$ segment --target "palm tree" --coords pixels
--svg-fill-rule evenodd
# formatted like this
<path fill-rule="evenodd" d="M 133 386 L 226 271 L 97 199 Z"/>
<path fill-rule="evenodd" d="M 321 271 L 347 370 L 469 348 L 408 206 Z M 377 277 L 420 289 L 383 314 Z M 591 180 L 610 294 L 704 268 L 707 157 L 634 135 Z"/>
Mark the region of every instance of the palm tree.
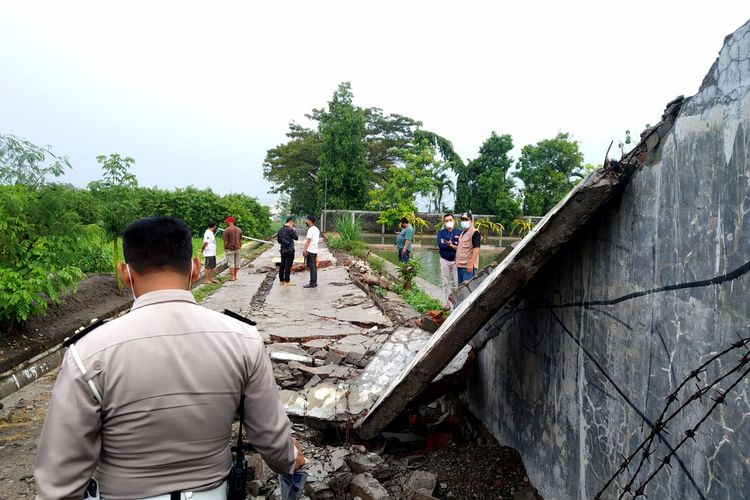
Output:
<path fill-rule="evenodd" d="M 436 173 L 433 179 L 433 193 L 436 212 L 442 210 L 442 201 L 445 191 L 451 193 L 455 193 L 454 185 L 448 174 L 444 172 Z"/>

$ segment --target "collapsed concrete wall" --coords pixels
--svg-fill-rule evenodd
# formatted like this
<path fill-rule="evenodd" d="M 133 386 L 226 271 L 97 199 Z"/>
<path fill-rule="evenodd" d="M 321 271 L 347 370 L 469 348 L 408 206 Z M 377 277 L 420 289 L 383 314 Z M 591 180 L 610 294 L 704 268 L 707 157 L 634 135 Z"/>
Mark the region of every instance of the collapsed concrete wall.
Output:
<path fill-rule="evenodd" d="M 685 101 L 672 128 L 661 137 L 654 156 L 634 174 L 618 203 L 606 209 L 526 287 L 513 306 L 497 312 L 472 343 L 478 351 L 478 369 L 467 392 L 470 408 L 503 444 L 518 448 L 531 478 L 545 498 L 586 499 L 595 497 L 614 474 L 620 472 L 601 498 L 617 498 L 628 482 L 634 493 L 645 480 L 648 498 L 750 498 L 750 384 L 743 368 L 704 391 L 699 390 L 747 360 L 747 346 L 729 347 L 750 334 L 750 21 L 728 38 L 697 95 Z M 666 402 L 676 414 L 647 449 L 652 453 L 632 482 L 641 453 L 623 469 L 623 459 L 635 451 L 659 423 Z M 693 379 L 689 373 L 727 348 L 729 352 L 708 364 L 706 370 Z M 717 388 L 727 391 L 726 402 L 711 410 L 714 400 L 721 398 Z M 678 399 L 665 401 L 676 390 Z M 698 390 L 702 397 L 687 401 Z M 666 468 L 660 460 L 670 455 Z"/>

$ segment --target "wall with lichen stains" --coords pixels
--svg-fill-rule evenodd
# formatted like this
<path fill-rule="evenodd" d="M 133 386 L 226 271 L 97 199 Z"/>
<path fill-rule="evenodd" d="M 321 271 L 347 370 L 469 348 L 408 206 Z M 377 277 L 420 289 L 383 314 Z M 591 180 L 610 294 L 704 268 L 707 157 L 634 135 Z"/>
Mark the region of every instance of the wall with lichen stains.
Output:
<path fill-rule="evenodd" d="M 589 499 L 595 496 L 624 460 L 647 436 L 665 406 L 665 399 L 693 370 L 742 337 L 750 337 L 750 21 L 728 38 L 697 95 L 685 101 L 673 128 L 661 139 L 656 159 L 636 173 L 618 201 L 596 217 L 566 249 L 556 256 L 527 288 L 513 307 L 498 312 L 472 343 L 479 349 L 478 369 L 465 395 L 472 410 L 501 442 L 520 451 L 532 482 L 546 499 Z M 644 488 L 648 498 L 696 498 L 727 499 L 750 498 L 750 377 L 743 377 L 697 430 L 695 438 L 679 444 L 709 410 L 718 393 L 713 389 L 676 414 L 632 485 L 634 491 L 675 447 L 674 458 Z M 737 347 L 708 365 L 707 370 L 680 390 L 670 412 L 706 383 L 730 373 L 718 386 L 726 390 L 740 375 L 731 372 L 748 350 Z M 616 498 L 640 461 L 640 454 L 601 497 Z"/>

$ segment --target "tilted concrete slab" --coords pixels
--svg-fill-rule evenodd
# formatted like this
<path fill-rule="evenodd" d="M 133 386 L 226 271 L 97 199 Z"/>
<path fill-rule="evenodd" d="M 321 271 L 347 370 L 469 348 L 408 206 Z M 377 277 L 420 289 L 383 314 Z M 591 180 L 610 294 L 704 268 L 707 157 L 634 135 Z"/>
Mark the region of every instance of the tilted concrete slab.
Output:
<path fill-rule="evenodd" d="M 361 437 L 368 439 L 373 438 L 405 408 L 450 362 L 454 357 L 475 335 L 497 310 L 509 302 L 537 273 L 543 266 L 615 193 L 619 187 L 624 186 L 631 175 L 648 157 L 649 150 L 646 139 L 620 162 L 607 162 L 604 169 L 592 173 L 574 189 L 540 221 L 537 225 L 474 291 L 454 311 L 433 336 L 430 342 L 395 376 L 387 389 L 364 417 L 354 425 Z M 677 111 L 668 109 L 664 121 L 672 123 Z M 681 100 L 674 105 L 678 111 Z"/>
<path fill-rule="evenodd" d="M 364 370 L 349 367 L 339 366 L 325 370 L 331 373 L 322 373 L 322 367 L 307 369 L 330 378 L 311 387 L 301 390 L 281 390 L 280 397 L 283 405 L 288 414 L 299 417 L 313 418 L 331 422 L 339 422 L 352 421 L 370 409 L 408 362 L 430 342 L 431 334 L 419 329 L 398 329 L 384 343 Z M 470 347 L 466 345 L 447 367 L 434 378 L 438 382 L 442 377 L 459 371 L 468 359 Z M 361 335 L 349 342 L 376 340 L 379 335 L 370 339 Z"/>

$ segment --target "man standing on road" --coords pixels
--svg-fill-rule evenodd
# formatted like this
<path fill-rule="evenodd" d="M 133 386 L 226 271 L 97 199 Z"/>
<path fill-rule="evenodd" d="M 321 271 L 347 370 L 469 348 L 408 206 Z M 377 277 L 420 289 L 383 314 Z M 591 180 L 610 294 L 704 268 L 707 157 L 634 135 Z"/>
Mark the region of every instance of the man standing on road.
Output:
<path fill-rule="evenodd" d="M 281 247 L 280 252 L 281 259 L 279 273 L 279 280 L 282 285 L 293 286 L 290 282 L 290 275 L 295 255 L 295 251 L 294 242 L 298 240 L 298 236 L 294 226 L 295 218 L 290 216 L 286 220 L 285 224 L 279 230 L 277 236 L 277 240 Z"/>
<path fill-rule="evenodd" d="M 223 233 L 223 238 L 225 254 L 230 272 L 230 281 L 235 281 L 237 278 L 238 269 L 240 266 L 241 258 L 242 236 L 242 230 L 238 227 L 234 225 L 234 218 L 230 216 L 225 219 L 228 226 Z"/>
<path fill-rule="evenodd" d="M 401 232 L 397 235 L 396 244 L 399 262 L 405 263 L 410 260 L 411 249 L 414 236 L 414 230 L 406 216 L 400 219 Z"/>
<path fill-rule="evenodd" d="M 244 395 L 244 426 L 249 440 L 273 470 L 286 474 L 304 465 L 304 458 L 291 433 L 291 424 L 280 402 L 270 362 L 261 336 L 254 327 L 197 305 L 188 287 L 199 276 L 199 259 L 192 259 L 191 233 L 182 221 L 168 217 L 152 217 L 132 223 L 123 233 L 124 262 L 118 265 L 123 282 L 132 289 L 135 300 L 129 314 L 108 322 L 79 339 L 66 353 L 52 395 L 39 443 L 35 473 L 38 499 L 81 499 L 92 475 L 98 483 L 102 499 L 192 498 L 196 500 L 226 499 L 231 459 L 230 437 L 235 413 Z"/>
<path fill-rule="evenodd" d="M 303 251 L 303 255 L 310 273 L 310 282 L 302 287 L 306 288 L 317 288 L 317 259 L 320 231 L 315 225 L 316 220 L 313 215 L 308 215 L 306 222 L 308 229 L 306 236 L 306 239 Z"/>
<path fill-rule="evenodd" d="M 444 308 L 448 309 L 452 306 L 449 301 L 449 297 L 451 290 L 451 276 L 453 279 L 453 286 L 458 286 L 458 278 L 456 264 L 456 250 L 458 247 L 459 237 L 461 233 L 459 229 L 454 227 L 454 219 L 452 213 L 446 213 L 443 218 L 443 228 L 437 233 L 437 241 L 440 257 L 440 264 L 442 285 L 444 301 Z"/>
<path fill-rule="evenodd" d="M 458 285 L 473 278 L 476 274 L 478 263 L 481 239 L 481 235 L 473 226 L 473 217 L 471 213 L 463 213 L 461 216 L 461 227 L 462 231 L 460 235 L 456 251 L 456 263 L 458 279 Z"/>
<path fill-rule="evenodd" d="M 209 284 L 214 283 L 216 263 L 216 250 L 215 233 L 217 229 L 217 223 L 209 220 L 208 227 L 204 233 L 203 242 L 200 250 L 204 257 L 204 264 L 205 270 L 204 279 L 204 283 Z"/>

